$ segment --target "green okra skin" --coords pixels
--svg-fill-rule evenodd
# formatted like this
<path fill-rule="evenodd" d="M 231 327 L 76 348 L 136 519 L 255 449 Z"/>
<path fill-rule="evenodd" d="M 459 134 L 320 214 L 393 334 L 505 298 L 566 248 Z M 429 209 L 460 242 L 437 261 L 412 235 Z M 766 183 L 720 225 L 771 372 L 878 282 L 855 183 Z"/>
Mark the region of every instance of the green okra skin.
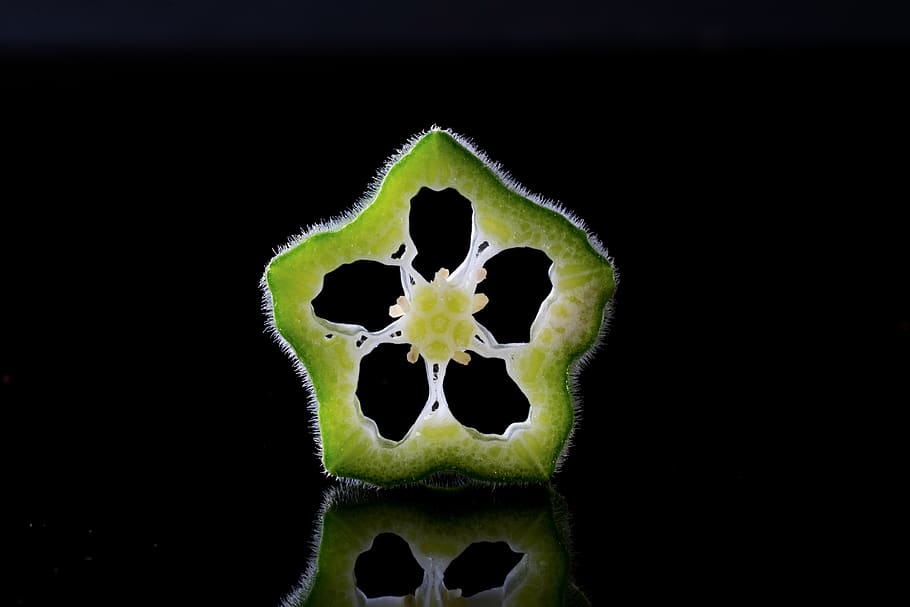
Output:
<path fill-rule="evenodd" d="M 603 246 L 579 222 L 556 205 L 538 199 L 513 182 L 468 141 L 449 131 L 434 128 L 415 138 L 388 162 L 375 187 L 353 211 L 336 221 L 314 227 L 284 247 L 268 264 L 262 282 L 265 306 L 274 336 L 296 363 L 311 392 L 322 463 L 328 474 L 378 485 L 410 483 L 441 473 L 455 473 L 479 480 L 497 482 L 544 482 L 552 476 L 565 454 L 575 420 L 572 386 L 575 375 L 603 336 L 609 304 L 616 287 L 615 269 Z M 552 261 L 550 277 L 553 286 L 532 325 L 528 343 L 502 344 L 472 314 L 486 302 L 478 286 L 484 279 L 484 264 L 502 250 L 528 246 L 544 252 Z M 374 422 L 363 415 L 356 393 L 361 359 L 382 343 L 410 343 L 409 361 L 426 366 L 429 397 L 425 407 L 406 436 L 398 442 L 381 437 Z M 442 385 L 447 364 L 468 364 L 471 356 L 503 358 L 507 372 L 530 402 L 528 419 L 511 425 L 503 435 L 485 434 L 460 424 L 450 412 Z M 359 326 L 335 324 L 316 315 L 311 303 L 322 290 L 324 277 L 340 266 L 369 259 L 400 268 L 402 296 L 390 306 L 389 326 L 372 333 Z M 423 186 L 435 190 L 453 188 L 470 201 L 474 217 L 469 254 L 456 269 L 441 269 L 434 277 L 423 277 L 411 266 L 417 251 L 409 231 L 410 201 Z M 477 399 L 485 399 L 483 386 L 477 386 Z M 440 217 L 438 229 L 445 230 L 445 219 Z"/>

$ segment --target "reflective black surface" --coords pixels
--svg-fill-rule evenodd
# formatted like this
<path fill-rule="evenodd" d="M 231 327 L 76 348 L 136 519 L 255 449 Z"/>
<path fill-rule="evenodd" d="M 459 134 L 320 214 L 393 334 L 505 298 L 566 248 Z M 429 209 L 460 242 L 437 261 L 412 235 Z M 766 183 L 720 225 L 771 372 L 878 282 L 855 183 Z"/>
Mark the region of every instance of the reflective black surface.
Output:
<path fill-rule="evenodd" d="M 286 599 L 290 605 L 365 604 L 369 600 L 383 600 L 390 604 L 556 605 L 582 605 L 589 604 L 572 579 L 572 548 L 565 504 L 559 494 L 544 487 L 498 490 L 470 487 L 428 489 L 423 487 L 388 491 L 338 489 L 327 492 L 312 544 L 317 548 L 297 589 Z"/>
<path fill-rule="evenodd" d="M 908 363 L 908 303 L 903 166 L 888 143 L 907 139 L 906 100 L 892 74 L 899 57 L 875 52 L 636 53 L 603 51 L 519 55 L 306 55 L 248 58 L 183 56 L 5 57 L 1 104 L 5 119 L 0 252 L 3 262 L 0 328 L 4 556 L 11 565 L 0 602 L 13 605 L 214 603 L 276 606 L 293 592 L 315 554 L 323 498 L 335 485 L 319 470 L 303 384 L 264 329 L 258 280 L 274 249 L 305 226 L 334 215 L 358 199 L 386 158 L 412 135 L 436 123 L 465 134 L 533 192 L 563 201 L 601 237 L 622 274 L 608 339 L 578 380 L 583 412 L 566 463 L 547 490 L 561 497 L 571 538 L 571 582 L 591 604 L 690 600 L 738 603 L 777 595 L 786 582 L 802 580 L 820 545 L 813 532 L 831 511 L 814 500 L 856 477 L 866 416 L 892 401 Z M 897 442 L 880 441 L 873 452 L 884 462 Z"/>

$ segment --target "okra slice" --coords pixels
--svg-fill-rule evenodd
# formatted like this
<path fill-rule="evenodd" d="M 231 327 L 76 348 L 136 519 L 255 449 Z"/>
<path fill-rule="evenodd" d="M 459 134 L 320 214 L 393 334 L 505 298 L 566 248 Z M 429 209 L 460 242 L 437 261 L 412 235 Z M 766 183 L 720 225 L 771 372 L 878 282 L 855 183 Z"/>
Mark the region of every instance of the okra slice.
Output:
<path fill-rule="evenodd" d="M 410 141 L 390 159 L 363 200 L 341 218 L 311 227 L 279 250 L 269 263 L 262 278 L 264 304 L 272 334 L 294 362 L 310 393 L 321 461 L 328 475 L 379 485 L 396 485 L 449 474 L 498 483 L 547 482 L 566 453 L 576 416 L 572 382 L 603 336 L 617 277 L 611 260 L 597 238 L 563 207 L 535 196 L 514 181 L 463 136 L 434 127 Z M 524 247 L 541 251 L 551 262 L 548 275 L 553 288 L 542 301 L 525 342 L 501 341 L 474 316 L 490 302 L 482 289 L 488 262 L 502 252 Z M 451 410 L 444 385 L 447 370 L 452 364 L 470 366 L 475 357 L 502 360 L 504 371 L 528 401 L 527 418 L 513 422 L 500 433 L 483 432 L 459 422 Z M 374 420 L 364 414 L 357 389 L 364 357 L 383 355 L 382 344 L 400 344 L 408 362 L 426 367 L 426 385 L 412 386 L 426 401 L 407 433 L 394 439 L 383 436 Z M 472 222 L 468 253 L 456 268 L 439 268 L 428 277 L 413 268 L 418 251 L 409 221 L 411 200 L 424 188 L 438 192 L 451 187 L 471 203 Z M 400 295 L 388 304 L 388 324 L 377 330 L 318 316 L 312 302 L 322 291 L 326 276 L 345 265 L 366 260 L 398 268 Z M 492 409 L 502 405 L 479 383 L 470 387 L 478 405 Z M 430 229 L 443 233 L 449 228 L 446 215 L 440 214 Z M 348 295 L 357 303 L 364 295 L 352 284 Z M 400 404 L 393 394 L 381 406 L 395 407 Z"/>

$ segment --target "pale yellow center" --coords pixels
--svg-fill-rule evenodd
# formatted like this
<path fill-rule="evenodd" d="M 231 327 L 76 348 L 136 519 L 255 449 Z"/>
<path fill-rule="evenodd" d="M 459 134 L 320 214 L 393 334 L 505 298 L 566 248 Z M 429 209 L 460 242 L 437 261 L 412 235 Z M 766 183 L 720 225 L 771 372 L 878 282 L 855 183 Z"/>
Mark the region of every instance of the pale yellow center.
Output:
<path fill-rule="evenodd" d="M 474 294 L 465 286 L 454 284 L 447 280 L 448 271 L 443 268 L 436 275 L 433 281 L 427 284 L 415 286 L 410 302 L 399 297 L 399 303 L 389 313 L 402 316 L 402 339 L 413 346 L 407 358 L 415 363 L 419 354 L 429 361 L 442 363 L 452 359 L 465 365 L 471 358 L 464 350 L 470 345 L 474 332 L 473 314 L 486 304 L 487 298 L 482 294 Z"/>

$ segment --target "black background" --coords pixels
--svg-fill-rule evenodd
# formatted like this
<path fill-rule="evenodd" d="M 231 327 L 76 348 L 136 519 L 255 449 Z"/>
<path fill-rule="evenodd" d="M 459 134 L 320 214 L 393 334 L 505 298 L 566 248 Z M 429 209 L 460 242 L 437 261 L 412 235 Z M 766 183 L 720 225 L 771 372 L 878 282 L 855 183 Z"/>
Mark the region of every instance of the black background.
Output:
<path fill-rule="evenodd" d="M 882 46 L 663 48 L 603 44 L 579 49 L 570 45 L 444 49 L 437 46 L 249 51 L 9 52 L 3 60 L 2 285 L 0 355 L 6 556 L 13 564 L 4 602 L 20 605 L 190 602 L 277 605 L 306 568 L 317 509 L 329 481 L 319 471 L 301 380 L 265 331 L 258 280 L 274 250 L 302 228 L 346 209 L 361 196 L 385 159 L 413 135 L 436 124 L 466 135 L 530 190 L 561 202 L 583 219 L 607 246 L 622 276 L 607 341 L 579 378 L 584 410 L 568 460 L 553 482 L 571 509 L 577 583 L 593 603 L 667 597 L 734 601 L 775 594 L 784 582 L 814 580 L 822 546 L 837 551 L 849 534 L 825 532 L 853 481 L 874 489 L 877 467 L 860 463 L 871 451 L 861 446 L 899 400 L 908 360 L 906 161 L 907 106 L 899 75 L 907 53 Z M 871 452 L 882 463 L 900 448 L 884 439 Z M 835 590 L 855 581 L 850 575 L 824 581 Z"/>

